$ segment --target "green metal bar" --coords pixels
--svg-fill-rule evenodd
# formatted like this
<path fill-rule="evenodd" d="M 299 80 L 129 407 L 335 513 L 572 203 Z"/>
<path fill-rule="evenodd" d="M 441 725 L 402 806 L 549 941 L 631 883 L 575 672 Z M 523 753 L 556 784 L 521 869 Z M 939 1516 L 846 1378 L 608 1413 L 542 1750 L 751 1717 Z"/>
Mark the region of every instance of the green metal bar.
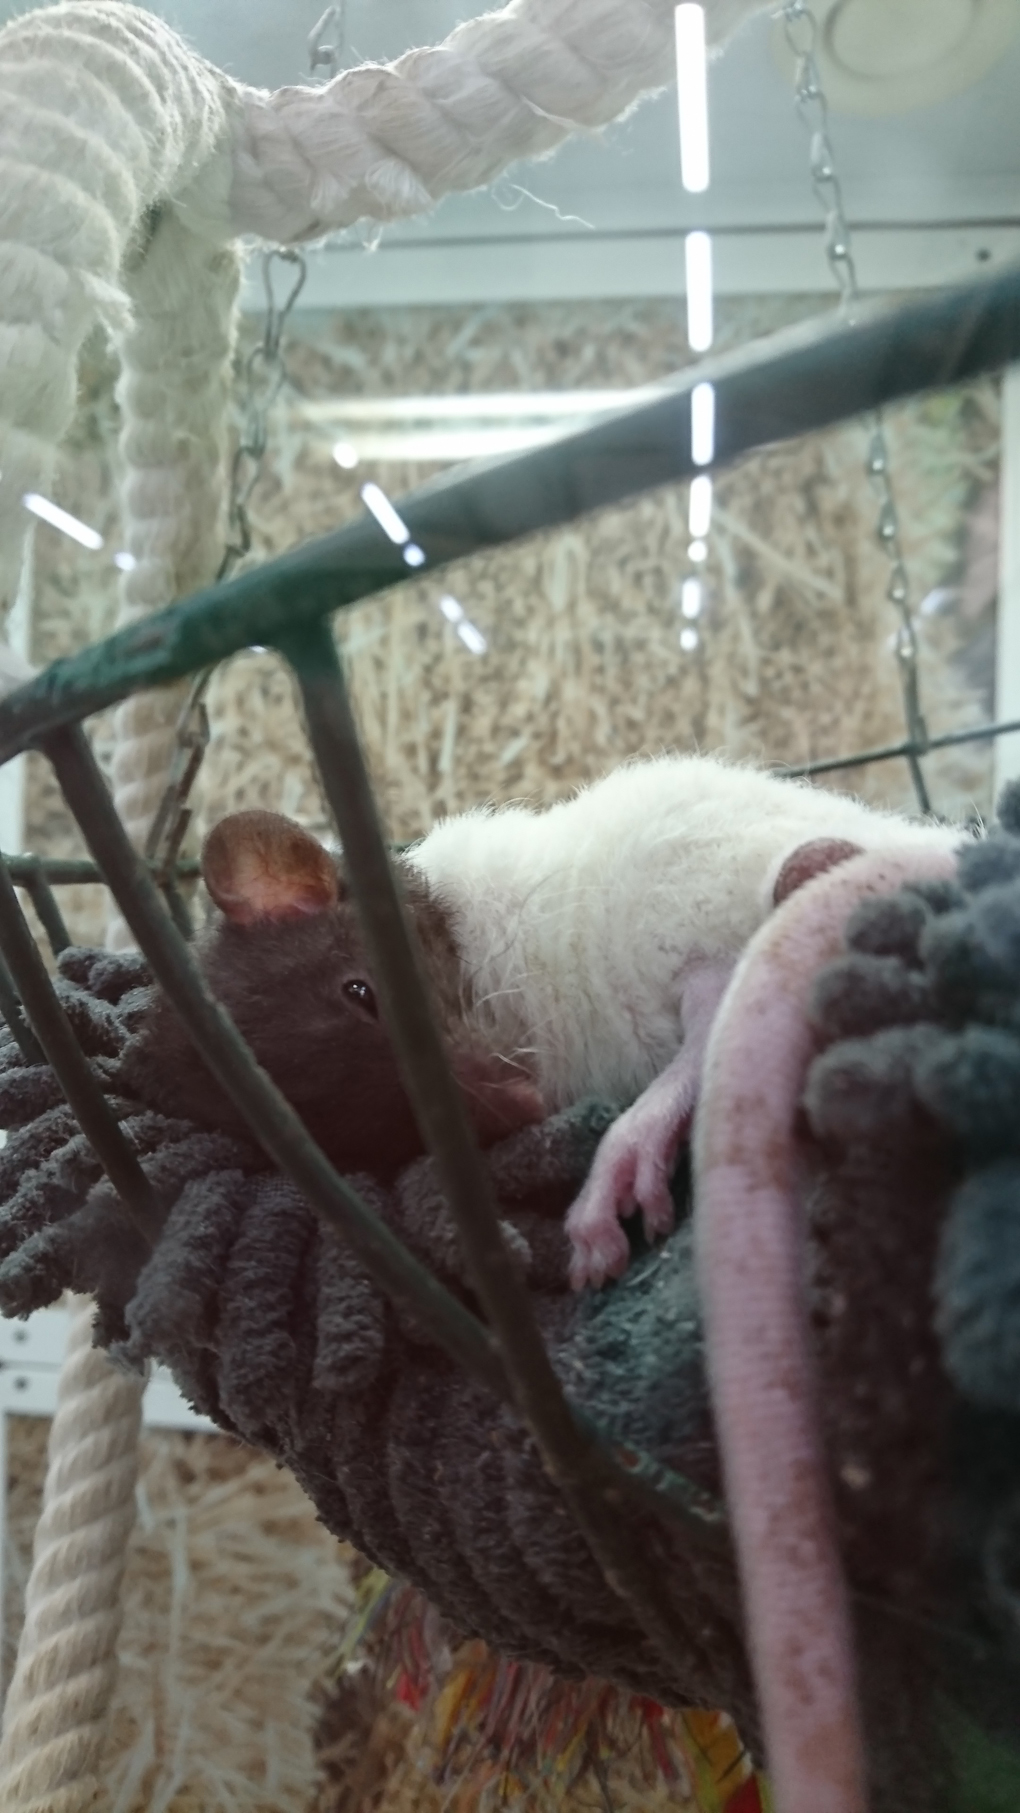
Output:
<path fill-rule="evenodd" d="M 895 305 L 879 303 L 861 309 L 852 326 L 837 320 L 804 324 L 727 355 L 704 361 L 661 386 L 653 399 L 525 453 L 476 465 L 435 480 L 399 505 L 411 536 L 427 554 L 427 571 L 691 475 L 690 392 L 697 382 L 712 381 L 716 394 L 716 460 L 720 465 L 763 446 L 825 427 L 900 398 L 999 368 L 1020 355 L 1020 267 Z M 166 684 L 254 643 L 265 643 L 414 576 L 397 548 L 367 515 L 331 535 L 312 541 L 222 586 L 209 588 L 69 658 L 57 661 L 0 705 L 0 763 L 55 729 L 105 708 L 138 689 Z"/>
<path fill-rule="evenodd" d="M 5 865 L 14 884 L 19 887 L 29 887 L 32 874 L 36 872 L 43 874 L 50 886 L 98 884 L 105 886 L 105 880 L 97 864 L 88 859 L 51 858 L 32 855 L 5 855 L 0 852 L 0 859 Z M 178 879 L 195 878 L 201 870 L 197 859 L 188 859 L 175 864 L 174 873 Z"/>
<path fill-rule="evenodd" d="M 40 859 L 32 856 L 29 860 L 31 865 L 25 877 L 23 884 L 29 894 L 55 957 L 68 947 L 72 941 Z"/>
<path fill-rule="evenodd" d="M 178 886 L 173 874 L 169 874 L 160 882 L 160 888 L 166 902 L 176 928 L 185 940 L 190 941 L 194 935 L 194 928 L 188 906 Z"/>
<path fill-rule="evenodd" d="M 0 957 L 0 1012 L 26 1061 L 32 1065 L 45 1063 L 45 1055 L 29 1025 L 12 978 L 5 962 Z"/>
<path fill-rule="evenodd" d="M 420 1129 L 433 1152 L 467 1263 L 469 1276 L 497 1340 L 517 1408 L 537 1440 L 547 1472 L 557 1485 L 604 1574 L 665 1658 L 675 1662 L 681 1675 L 689 1661 L 691 1638 L 632 1528 L 621 1514 L 626 1489 L 619 1470 L 571 1411 L 538 1330 L 531 1299 L 502 1236 L 492 1187 L 439 1031 L 423 969 L 381 828 L 342 672 L 328 624 L 317 623 L 279 637 L 276 644 L 292 666 L 301 689 L 310 741 L 339 831 L 350 884 L 389 1031 Z"/>
<path fill-rule="evenodd" d="M 867 765 L 872 762 L 881 762 L 939 749 L 958 746 L 973 742 L 992 740 L 999 736 L 1020 731 L 1020 720 L 1010 720 L 937 735 L 928 739 L 922 751 L 917 751 L 909 739 L 844 756 L 821 758 L 804 764 L 790 765 L 779 763 L 772 764 L 773 771 L 788 778 L 799 778 Z"/>
<path fill-rule="evenodd" d="M 137 1228 L 151 1247 L 159 1236 L 160 1222 L 150 1185 L 82 1051 L 67 1015 L 58 999 L 7 872 L 0 863 L 0 946 L 22 1000 L 31 1028 L 54 1071 L 81 1126 Z"/>

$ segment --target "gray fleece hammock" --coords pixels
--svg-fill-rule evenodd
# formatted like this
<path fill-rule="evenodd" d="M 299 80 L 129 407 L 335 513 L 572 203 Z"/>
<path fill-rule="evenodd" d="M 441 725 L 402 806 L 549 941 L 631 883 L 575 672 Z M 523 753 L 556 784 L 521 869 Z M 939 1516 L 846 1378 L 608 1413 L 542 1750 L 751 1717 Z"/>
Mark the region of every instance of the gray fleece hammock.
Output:
<path fill-rule="evenodd" d="M 687 1632 L 687 1671 L 674 1673 L 606 1583 L 513 1413 L 459 1371 L 403 1310 L 396 1310 L 254 1143 L 166 1117 L 137 1033 L 152 994 L 141 958 L 75 948 L 62 953 L 57 992 L 155 1191 L 164 1231 L 152 1253 L 134 1232 L 46 1065 L 29 1062 L 9 1033 L 0 1037 L 0 1123 L 12 1131 L 0 1159 L 0 1310 L 24 1316 L 70 1288 L 95 1294 L 98 1340 L 126 1364 L 166 1363 L 191 1401 L 225 1430 L 275 1455 L 302 1483 L 329 1529 L 424 1591 L 458 1630 L 568 1676 L 599 1675 L 665 1703 L 726 1707 L 753 1750 L 758 1735 L 732 1559 L 725 1539 L 644 1519 L 642 1535 Z M 849 930 L 850 953 L 820 977 L 816 1004 L 825 1049 L 809 1079 L 803 1147 L 811 1293 L 844 1556 L 853 1587 L 877 1809 L 954 1807 L 961 1731 L 1016 1742 L 1020 1632 L 1020 1069 L 1020 839 L 1003 832 L 964 859 L 960 886 L 918 887 L 861 909 Z M 496 1197 L 565 1390 L 619 1440 L 639 1444 L 713 1496 L 719 1492 L 687 1221 L 658 1252 L 638 1252 L 626 1279 L 600 1294 L 568 1292 L 562 1218 L 610 1115 L 589 1103 L 508 1139 L 488 1155 Z M 361 1177 L 357 1187 L 421 1260 L 470 1303 L 455 1231 L 426 1158 L 387 1188 Z"/>

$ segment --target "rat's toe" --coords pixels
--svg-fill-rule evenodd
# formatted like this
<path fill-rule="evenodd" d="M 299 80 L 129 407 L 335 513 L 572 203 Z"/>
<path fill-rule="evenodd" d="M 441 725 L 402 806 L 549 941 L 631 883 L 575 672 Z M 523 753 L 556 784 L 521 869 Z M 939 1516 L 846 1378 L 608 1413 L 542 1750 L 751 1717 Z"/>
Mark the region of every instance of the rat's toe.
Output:
<path fill-rule="evenodd" d="M 653 1159 L 640 1161 L 635 1193 L 642 1212 L 642 1218 L 646 1239 L 651 1242 L 672 1232 L 675 1221 L 675 1208 L 669 1188 L 667 1168 L 659 1159 Z"/>

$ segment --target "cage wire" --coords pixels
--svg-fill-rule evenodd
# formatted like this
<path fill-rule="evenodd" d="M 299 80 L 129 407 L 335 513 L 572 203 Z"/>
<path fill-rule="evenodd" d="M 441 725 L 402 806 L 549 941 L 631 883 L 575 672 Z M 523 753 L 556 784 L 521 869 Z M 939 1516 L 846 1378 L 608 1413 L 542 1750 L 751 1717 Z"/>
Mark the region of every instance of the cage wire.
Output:
<path fill-rule="evenodd" d="M 726 1543 L 723 1509 L 700 1489 L 641 1453 L 614 1443 L 570 1405 L 553 1371 L 524 1288 L 500 1233 L 492 1191 L 446 1058 L 381 827 L 329 622 L 332 613 L 410 577 L 401 552 L 369 517 L 215 586 L 52 666 L 0 705 L 0 763 L 32 747 L 44 754 L 91 853 L 91 862 L 15 857 L 0 858 L 0 1009 L 25 1053 L 44 1054 L 131 1218 L 151 1245 L 160 1233 L 149 1186 L 75 1037 L 22 911 L 15 888 L 29 892 L 54 951 L 69 942 L 53 889 L 68 881 L 101 880 L 109 887 L 158 983 L 170 994 L 199 1052 L 269 1155 L 326 1222 L 338 1229 L 383 1289 L 407 1306 L 452 1359 L 509 1403 L 526 1423 L 591 1550 L 649 1637 L 667 1659 L 676 1655 L 679 1633 L 645 1554 L 619 1507 L 622 1498 L 697 1529 L 700 1541 Z M 326 1160 L 206 986 L 191 956 L 172 892 L 196 866 L 133 850 L 81 725 L 91 713 L 140 690 L 202 672 L 255 641 L 278 650 L 296 678 L 317 769 L 340 833 L 356 904 L 413 1105 L 438 1167 L 485 1320 L 478 1317 L 424 1269 Z M 1020 355 L 1020 268 L 996 276 L 904 304 L 856 306 L 853 315 L 787 331 L 681 374 L 641 404 L 522 454 L 449 474 L 401 501 L 400 514 L 431 568 L 691 475 L 691 395 L 695 382 L 712 381 L 717 399 L 717 462 L 1000 366 Z M 1020 726 L 1003 722 L 932 739 L 908 712 L 907 737 L 899 744 L 785 770 L 808 775 L 1003 734 Z"/>

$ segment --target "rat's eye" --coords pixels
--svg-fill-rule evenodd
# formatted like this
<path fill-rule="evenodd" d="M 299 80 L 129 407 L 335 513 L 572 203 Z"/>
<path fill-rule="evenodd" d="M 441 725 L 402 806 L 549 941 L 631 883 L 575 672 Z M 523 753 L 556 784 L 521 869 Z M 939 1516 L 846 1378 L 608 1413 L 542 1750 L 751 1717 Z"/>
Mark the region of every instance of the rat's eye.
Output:
<path fill-rule="evenodd" d="M 369 984 L 361 978 L 353 978 L 343 983 L 343 993 L 351 1003 L 372 1019 L 378 1019 L 378 1012 L 374 992 Z"/>

